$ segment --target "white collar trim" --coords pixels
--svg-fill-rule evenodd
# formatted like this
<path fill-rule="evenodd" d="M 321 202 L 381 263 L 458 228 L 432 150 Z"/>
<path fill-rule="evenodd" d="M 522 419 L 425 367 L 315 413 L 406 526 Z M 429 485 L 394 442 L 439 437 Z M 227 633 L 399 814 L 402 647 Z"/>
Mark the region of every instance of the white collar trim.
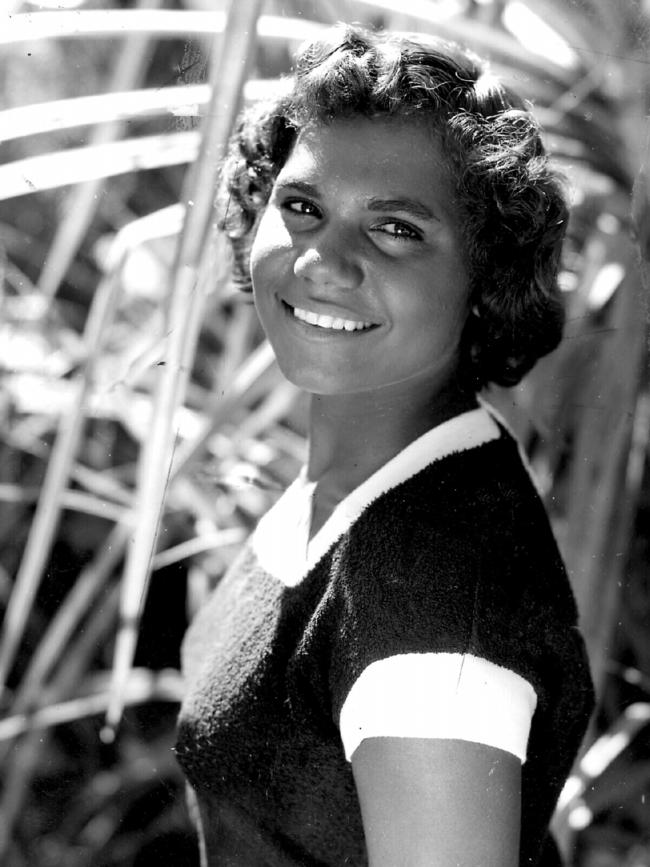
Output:
<path fill-rule="evenodd" d="M 316 483 L 308 481 L 305 468 L 266 515 L 260 521 L 251 539 L 251 544 L 261 567 L 288 586 L 296 586 L 322 558 L 336 540 L 348 530 L 374 500 L 418 473 L 431 464 L 452 454 L 465 451 L 500 438 L 500 429 L 490 413 L 483 405 L 442 423 L 419 437 L 380 468 L 339 503 L 326 522 L 310 541 L 308 537 L 311 512 L 311 500 Z"/>

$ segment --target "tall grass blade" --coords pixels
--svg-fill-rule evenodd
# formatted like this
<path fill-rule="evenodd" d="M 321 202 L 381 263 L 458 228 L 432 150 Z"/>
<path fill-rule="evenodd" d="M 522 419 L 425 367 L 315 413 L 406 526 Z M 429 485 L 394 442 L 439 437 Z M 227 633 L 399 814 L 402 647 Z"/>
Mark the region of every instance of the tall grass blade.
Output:
<path fill-rule="evenodd" d="M 282 419 L 288 416 L 300 393 L 298 389 L 291 383 L 283 381 L 274 388 L 260 406 L 250 413 L 238 428 L 238 437 L 242 439 L 253 439 L 261 435 Z"/>
<path fill-rule="evenodd" d="M 75 490 L 62 490 L 60 504 L 62 508 L 108 519 L 114 521 L 118 521 L 122 519 L 124 511 L 124 507 Z M 0 501 L 18 503 L 30 503 L 39 499 L 40 487 L 26 487 L 19 485 L 0 483 Z"/>
<path fill-rule="evenodd" d="M 96 95 L 56 100 L 8 109 L 0 112 L 0 141 L 5 142 L 25 137 L 82 126 L 154 116 L 167 113 L 178 116 L 185 109 L 190 113 L 196 113 L 198 108 L 209 101 L 209 88 L 207 84 L 192 85 L 110 92 Z"/>
<path fill-rule="evenodd" d="M 131 529 L 130 523 L 116 525 L 90 563 L 82 570 L 66 598 L 57 611 L 40 640 L 12 703 L 12 713 L 17 714 L 22 713 L 37 703 L 38 696 L 52 671 L 64 656 L 65 647 L 83 619 L 88 613 L 112 574 L 121 562 Z"/>
<path fill-rule="evenodd" d="M 78 382 L 75 402 L 79 410 L 72 414 L 63 416 L 48 465 L 39 503 L 30 530 L 27 544 L 16 579 L 15 586 L 4 617 L 2 640 L 0 647 L 0 688 L 4 687 L 33 604 L 50 551 L 60 514 L 62 494 L 68 479 L 70 465 L 76 451 L 84 422 L 83 406 L 85 390 L 84 383 Z"/>
<path fill-rule="evenodd" d="M 227 326 L 220 335 L 224 347 L 220 357 L 216 388 L 221 393 L 229 392 L 234 379 L 251 352 L 251 347 L 255 345 L 255 332 L 260 328 L 253 304 L 242 303 L 234 309 L 232 318 L 227 322 Z M 218 410 L 218 406 L 214 406 L 213 410 Z"/>
<path fill-rule="evenodd" d="M 4 13 L 0 15 L 0 44 L 16 44 L 38 40 L 85 38 L 90 37 L 103 38 L 142 33 L 171 38 L 193 34 L 211 34 L 223 31 L 225 16 L 220 10 L 213 12 L 174 10 L 107 9 L 103 10 L 83 10 L 74 12 L 65 10 L 34 12 L 15 14 Z"/>
<path fill-rule="evenodd" d="M 560 795 L 552 826 L 554 833 L 564 852 L 568 854 L 571 840 L 577 829 L 586 827 L 598 812 L 620 808 L 618 793 L 612 794 L 611 785 L 599 793 L 598 781 L 600 777 L 650 722 L 650 703 L 637 702 L 628 706 L 625 710 L 604 733 L 600 734 L 578 760 Z M 629 787 L 629 772 L 622 781 L 624 788 Z M 647 786 L 647 765 L 645 772 Z M 639 786 L 640 791 L 645 787 Z"/>
<path fill-rule="evenodd" d="M 198 158 L 188 178 L 186 200 L 191 203 L 179 241 L 172 279 L 171 304 L 169 314 L 169 351 L 157 387 L 151 437 L 143 446 L 140 467 L 136 529 L 125 567 L 119 629 L 116 644 L 110 700 L 106 718 L 108 738 L 121 717 L 123 687 L 128 679 L 137 640 L 137 627 L 146 591 L 168 477 L 172 469 L 173 419 L 182 396 L 187 375 L 187 363 L 198 335 L 198 316 L 203 300 L 197 289 L 197 279 L 213 219 L 213 200 L 219 168 L 239 106 L 256 36 L 256 24 L 262 0 L 242 4 L 232 1 L 219 56 L 211 72 L 212 96 Z"/>
<path fill-rule="evenodd" d="M 3 790 L 0 802 L 0 863 L 6 863 L 5 856 L 11 843 L 14 825 L 20 815 L 29 790 L 29 783 L 37 768 L 48 741 L 49 730 L 35 730 L 27 733 L 14 747 L 3 771 Z M 116 585 L 101 602 L 92 610 L 85 629 L 70 647 L 68 652 L 61 661 L 58 671 L 48 690 L 48 696 L 58 701 L 72 694 L 83 674 L 88 668 L 97 651 L 114 626 L 118 607 L 119 589 Z"/>
<path fill-rule="evenodd" d="M 0 143 L 41 134 L 89 125 L 169 114 L 176 117 L 200 115 L 203 107 L 210 102 L 210 87 L 206 84 L 187 85 L 113 92 L 26 105 L 0 111 Z M 276 80 L 252 80 L 245 83 L 244 98 L 247 103 L 263 99 L 278 87 Z"/>
<path fill-rule="evenodd" d="M 130 525 L 119 524 L 111 533 L 105 545 L 81 574 L 69 596 L 60 608 L 40 642 L 14 698 L 12 708 L 14 713 L 21 712 L 32 704 L 57 661 L 61 659 L 67 642 L 123 555 L 131 530 Z M 263 378 L 274 365 L 274 356 L 268 344 L 264 343 L 246 359 L 233 379 L 231 386 L 225 396 L 216 397 L 208 407 L 209 419 L 195 439 L 188 442 L 179 452 L 172 473 L 172 478 L 187 468 L 189 462 L 201 455 L 206 441 L 219 426 L 227 421 L 232 411 L 242 405 L 243 401 L 269 389 Z M 197 549 L 163 552 L 154 559 L 154 568 L 161 568 L 170 556 L 179 559 L 205 549 L 204 545 L 231 544 L 230 535 L 221 535 L 209 541 L 195 540 Z M 123 229 L 124 235 L 139 236 L 148 223 L 147 218 Z M 126 247 L 126 243 L 118 245 L 121 251 Z"/>
<path fill-rule="evenodd" d="M 85 368 L 74 383 L 74 398 L 71 410 L 63 414 L 47 466 L 41 494 L 15 581 L 15 586 L 4 617 L 2 638 L 0 642 L 0 689 L 4 687 L 22 637 L 50 552 L 61 510 L 61 500 L 76 452 L 85 421 L 85 401 L 91 386 L 96 362 L 102 347 L 107 325 L 113 313 L 118 287 L 114 274 L 110 274 L 98 287 L 89 312 L 84 334 L 87 357 Z"/>
<path fill-rule="evenodd" d="M 102 713 L 106 710 L 109 695 L 103 678 L 94 678 L 99 681 L 101 691 L 88 695 L 81 696 L 62 702 L 50 704 L 26 714 L 15 714 L 0 721 L 0 742 L 14 739 L 30 731 L 45 729 Z M 178 703 L 181 698 L 181 684 L 179 672 L 172 670 L 164 670 L 160 672 L 153 672 L 147 669 L 132 669 L 125 688 L 124 699 L 125 705 L 132 705 L 155 701 L 167 701 Z"/>
<path fill-rule="evenodd" d="M 237 373 L 228 391 L 223 394 L 215 394 L 208 407 L 207 418 L 202 429 L 195 438 L 184 443 L 179 447 L 174 459 L 172 477 L 186 470 L 202 457 L 207 441 L 212 435 L 230 416 L 235 408 L 240 407 L 245 399 L 268 392 L 269 386 L 266 375 L 275 373 L 277 381 L 281 378 L 275 363 L 275 356 L 268 342 L 264 342 L 251 353 Z"/>
<path fill-rule="evenodd" d="M 117 525 L 90 563 L 83 569 L 68 596 L 49 625 L 36 650 L 12 703 L 13 713 L 21 712 L 32 704 L 55 665 L 62 657 L 65 646 L 123 556 L 132 528 L 130 522 Z M 225 396 L 214 400 L 213 406 L 219 410 L 212 413 L 199 435 L 178 452 L 171 478 L 186 470 L 190 460 L 202 453 L 202 447 L 215 430 L 228 419 L 233 410 L 259 391 L 268 391 L 264 376 L 274 364 L 274 355 L 266 342 L 260 346 L 245 362 L 234 378 L 231 389 Z M 211 539 L 197 539 L 160 553 L 153 559 L 153 568 L 157 569 L 205 549 L 232 543 L 236 536 L 224 529 Z"/>
<path fill-rule="evenodd" d="M 15 44 L 37 40 L 57 38 L 103 38 L 138 32 L 169 38 L 217 34 L 223 32 L 226 16 L 221 11 L 167 10 L 148 11 L 140 10 L 94 10 L 22 13 L 16 15 L 0 14 L 0 44 Z M 301 18 L 292 18 L 265 15 L 260 17 L 257 26 L 259 36 L 263 39 L 298 42 L 314 37 L 322 29 L 323 25 Z"/>
<path fill-rule="evenodd" d="M 63 208 L 63 218 L 58 225 L 38 282 L 39 288 L 47 298 L 53 296 L 64 277 L 91 223 L 100 200 L 101 182 L 96 176 L 80 187 L 70 191 Z M 149 35 L 128 34 L 117 55 L 112 76 L 107 89 L 113 91 L 129 90 L 139 83 L 150 62 L 154 44 Z M 102 124 L 93 130 L 90 139 L 90 146 L 101 146 L 116 140 L 124 131 L 124 121 L 115 120 Z M 161 4 L 163 0 L 138 0 L 139 11 L 154 12 Z"/>
<path fill-rule="evenodd" d="M 578 50 L 583 61 L 589 58 L 580 49 L 591 51 L 604 48 L 608 41 L 608 35 L 606 31 L 596 25 L 594 21 L 587 15 L 583 6 L 564 2 L 564 0 L 518 0 L 521 4 L 527 7 L 536 15 L 546 22 L 551 23 L 554 30 L 561 35 L 574 50 Z"/>
<path fill-rule="evenodd" d="M 191 162 L 197 154 L 200 136 L 192 130 L 127 139 L 107 144 L 76 148 L 23 159 L 0 166 L 0 200 L 4 200 L 69 185 L 141 170 L 181 164 Z"/>
<path fill-rule="evenodd" d="M 173 547 L 161 551 L 152 558 L 152 570 L 160 569 L 202 553 L 222 547 L 241 544 L 245 538 L 245 530 L 238 528 L 231 528 L 201 535 Z"/>

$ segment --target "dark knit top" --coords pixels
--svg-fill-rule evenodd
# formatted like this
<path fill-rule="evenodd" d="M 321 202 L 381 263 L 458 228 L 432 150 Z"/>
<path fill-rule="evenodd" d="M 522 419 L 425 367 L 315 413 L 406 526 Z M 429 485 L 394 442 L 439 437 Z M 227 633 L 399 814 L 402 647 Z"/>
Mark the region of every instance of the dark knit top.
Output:
<path fill-rule="evenodd" d="M 521 866 L 552 863 L 544 853 L 549 818 L 582 739 L 594 699 L 582 640 L 577 630 L 575 602 L 543 507 L 511 436 L 491 421 L 495 436 L 459 437 L 458 448 L 436 445 L 437 429 L 428 434 L 432 460 L 367 503 L 297 580 L 282 581 L 263 566 L 253 544 L 247 544 L 191 627 L 184 643 L 184 667 L 189 685 L 179 720 L 177 755 L 198 800 L 203 863 L 212 867 L 360 867 L 367 864 L 361 815 L 349 761 L 345 757 L 339 730 L 340 711 L 352 686 L 371 663 L 399 654 L 471 654 L 517 674 L 533 687 L 537 698 L 522 775 Z M 462 429 L 463 416 L 446 423 L 448 434 Z M 483 410 L 466 414 L 470 427 Z"/>

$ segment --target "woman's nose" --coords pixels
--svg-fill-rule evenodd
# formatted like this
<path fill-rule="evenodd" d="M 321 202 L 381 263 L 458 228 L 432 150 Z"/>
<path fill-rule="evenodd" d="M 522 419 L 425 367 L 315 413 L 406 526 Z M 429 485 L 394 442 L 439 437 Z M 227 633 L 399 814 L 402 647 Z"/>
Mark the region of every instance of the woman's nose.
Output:
<path fill-rule="evenodd" d="M 315 243 L 303 250 L 295 260 L 293 269 L 296 276 L 307 280 L 317 285 L 348 289 L 354 289 L 362 282 L 363 272 L 352 251 L 339 244 Z"/>

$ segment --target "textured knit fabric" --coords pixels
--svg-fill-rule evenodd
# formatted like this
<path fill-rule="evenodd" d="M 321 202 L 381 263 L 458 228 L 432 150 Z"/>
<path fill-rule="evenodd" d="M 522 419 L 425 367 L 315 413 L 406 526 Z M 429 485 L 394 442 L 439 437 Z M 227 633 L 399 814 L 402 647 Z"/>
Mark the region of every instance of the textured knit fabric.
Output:
<path fill-rule="evenodd" d="M 340 711 L 352 687 L 371 663 L 403 654 L 471 654 L 517 674 L 533 687 L 537 699 L 522 776 L 521 866 L 554 863 L 545 839 L 553 807 L 580 743 L 594 699 L 582 641 L 577 631 L 575 602 L 542 505 L 510 435 L 493 425 L 495 436 L 465 436 L 463 426 L 487 428 L 485 409 L 465 414 L 426 435 L 431 461 L 380 493 L 356 515 L 353 510 L 323 551 L 305 551 L 303 576 L 298 555 L 288 580 L 280 580 L 252 542 L 248 543 L 190 629 L 183 648 L 188 690 L 180 715 L 177 754 L 196 796 L 201 828 L 204 863 L 210 867 L 360 867 L 367 864 L 361 818 L 350 763 L 346 760 L 339 730 Z M 449 432 L 457 434 L 458 450 L 449 447 Z"/>

